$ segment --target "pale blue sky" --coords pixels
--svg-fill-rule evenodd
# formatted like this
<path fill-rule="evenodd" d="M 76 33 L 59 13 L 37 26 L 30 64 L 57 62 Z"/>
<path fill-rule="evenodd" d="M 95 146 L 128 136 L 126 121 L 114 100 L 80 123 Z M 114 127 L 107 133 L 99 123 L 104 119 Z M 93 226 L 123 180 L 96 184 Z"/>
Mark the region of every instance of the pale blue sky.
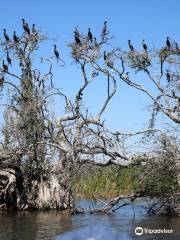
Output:
<path fill-rule="evenodd" d="M 91 27 L 93 34 L 97 35 L 101 29 L 104 20 L 108 20 L 108 25 L 112 35 L 115 37 L 114 43 L 127 50 L 127 39 L 132 39 L 135 47 L 140 49 L 142 39 L 145 38 L 147 43 L 151 46 L 160 47 L 165 41 L 167 35 L 179 42 L 180 36 L 180 16 L 179 12 L 180 8 L 180 0 L 128 0 L 124 1 L 120 0 L 85 0 L 87 1 L 79 0 L 50 0 L 33 0 L 29 1 L 21 0 L 7 0 L 1 2 L 1 14 L 0 29 L 6 28 L 10 35 L 15 28 L 19 33 L 21 30 L 21 18 L 25 18 L 29 24 L 34 23 L 51 38 L 57 38 L 56 42 L 58 46 L 61 56 L 67 63 L 64 69 L 57 66 L 54 68 L 55 74 L 55 84 L 71 96 L 72 96 L 81 81 L 79 78 L 79 71 L 71 62 L 69 51 L 66 47 L 67 43 L 73 39 L 73 28 L 78 25 L 80 30 L 86 34 L 88 27 Z M 118 93 L 112 101 L 111 106 L 105 115 L 107 119 L 107 124 L 112 127 L 123 131 L 128 130 L 135 130 L 140 128 L 142 123 L 147 121 L 147 116 L 142 109 L 148 104 L 147 98 L 139 94 L 136 90 L 129 88 L 122 84 L 118 89 Z M 103 88 L 101 86 L 101 82 L 97 82 L 94 88 L 90 87 L 86 100 L 87 105 L 92 109 L 100 103 L 104 96 Z M 52 45 L 55 42 L 51 40 L 47 44 L 41 51 L 40 54 L 49 56 L 52 51 Z M 59 104 L 56 109 L 59 113 Z"/>

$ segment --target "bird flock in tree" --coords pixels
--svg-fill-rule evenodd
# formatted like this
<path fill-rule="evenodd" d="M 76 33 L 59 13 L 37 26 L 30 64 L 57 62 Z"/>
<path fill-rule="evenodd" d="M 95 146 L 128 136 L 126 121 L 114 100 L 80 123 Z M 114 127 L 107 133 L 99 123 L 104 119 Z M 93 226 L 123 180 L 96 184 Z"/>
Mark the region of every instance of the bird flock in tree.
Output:
<path fill-rule="evenodd" d="M 168 37 L 166 38 L 165 47 L 162 48 L 160 52 L 164 54 L 165 58 L 169 52 L 170 53 L 171 49 L 172 51 L 175 50 L 176 52 L 176 53 L 180 54 L 180 50 L 177 42 L 173 43 L 171 42 L 170 37 Z M 166 70 L 166 78 L 168 83 L 170 83 L 172 78 L 171 74 L 169 70 Z M 128 40 L 128 44 L 130 52 L 135 52 L 135 49 L 131 41 L 132 40 Z M 144 38 L 143 40 L 142 43 L 143 50 L 144 50 L 146 55 L 147 55 L 148 49 L 147 43 L 146 45 Z M 149 62 L 147 62 L 150 66 L 151 64 L 150 60 Z M 148 58 L 147 59 L 148 61 Z"/>
<path fill-rule="evenodd" d="M 102 42 L 98 43 L 96 38 L 92 33 L 90 28 L 88 28 L 87 37 L 92 45 L 93 43 L 95 47 L 98 48 L 106 38 L 108 34 L 108 32 L 107 21 L 104 21 L 103 27 L 101 33 L 101 38 Z M 31 36 L 31 34 L 36 36 L 38 33 L 35 28 L 35 24 L 32 25 L 32 29 L 30 29 L 29 24 L 24 20 L 26 19 L 22 19 L 22 27 L 24 31 L 24 33 L 30 36 Z M 2 65 L 2 72 L 4 73 L 8 72 L 9 66 L 9 65 L 12 66 L 12 60 L 10 56 L 9 51 L 7 51 L 6 54 L 6 58 L 7 64 L 3 58 Z M 77 27 L 76 27 L 74 31 L 74 39 L 76 48 L 80 48 L 83 44 L 81 39 L 81 35 Z M 103 56 L 104 61 L 106 65 L 110 68 L 114 68 L 114 64 L 113 61 L 111 57 L 111 53 L 104 51 Z M 54 49 L 54 55 L 57 61 L 57 63 L 60 59 L 61 61 L 59 52 L 56 45 L 53 45 Z M 18 45 L 20 41 L 20 37 L 16 34 L 16 31 L 14 31 L 13 36 L 13 42 Z M 172 43 L 171 42 L 170 37 L 167 37 L 166 42 L 166 46 L 165 48 L 170 51 L 172 47 Z M 5 28 L 4 27 L 3 32 L 5 42 L 10 42 L 11 40 Z M 142 45 L 143 49 L 146 55 L 147 55 L 148 49 L 147 43 L 146 43 L 144 39 L 143 38 Z M 130 39 L 128 41 L 128 46 L 131 53 L 135 52 L 135 49 Z M 168 82 L 172 81 L 171 80 L 171 75 L 168 69 L 166 72 L 166 77 Z M 4 81 L 4 75 L 1 74 L 0 79 L 0 84 L 1 86 Z M 175 49 L 179 52 L 180 50 L 177 43 L 175 43 Z M 151 65 L 150 61 L 146 58 L 148 66 L 149 65 Z M 126 75 L 127 75 L 128 78 L 128 72 Z"/>
<path fill-rule="evenodd" d="M 6 64 L 4 58 L 2 61 L 2 65 L 0 79 L 0 85 L 2 85 L 4 81 L 4 74 L 8 72 L 9 68 L 9 65 L 12 66 L 12 60 L 11 58 L 8 50 L 6 50 L 6 59 L 7 63 Z M 5 42 L 6 43 L 13 43 L 17 45 L 19 44 L 21 40 L 19 36 L 16 33 L 16 31 L 13 31 L 13 34 L 12 41 L 8 34 L 6 29 L 4 27 L 3 32 L 3 34 Z M 37 32 L 35 28 L 35 24 L 33 24 L 32 29 L 32 33 L 29 26 L 27 22 L 23 19 L 22 20 L 22 27 L 25 33 L 26 34 L 30 36 L 32 35 L 37 36 Z M 20 67 L 22 63 L 20 61 Z"/>
<path fill-rule="evenodd" d="M 2 68 L 3 72 L 8 72 L 8 67 L 9 65 L 12 66 L 12 62 L 11 58 L 9 54 L 9 50 L 8 52 L 7 50 L 6 55 L 7 64 L 6 65 L 4 58 L 2 64 Z M 23 29 L 26 34 L 30 35 L 31 33 L 28 23 L 23 19 L 22 20 L 22 25 Z M 7 43 L 11 41 L 11 40 L 5 28 L 4 27 L 3 32 L 4 38 Z M 12 40 L 13 40 L 14 43 L 17 44 L 20 42 L 20 38 L 17 36 L 16 31 L 14 31 Z M 33 34 L 37 34 L 35 27 L 35 24 L 33 24 L 32 31 Z M 0 81 L 1 84 L 3 82 L 1 81 Z M 2 77 L 0 78 L 1 80 L 2 78 Z"/>

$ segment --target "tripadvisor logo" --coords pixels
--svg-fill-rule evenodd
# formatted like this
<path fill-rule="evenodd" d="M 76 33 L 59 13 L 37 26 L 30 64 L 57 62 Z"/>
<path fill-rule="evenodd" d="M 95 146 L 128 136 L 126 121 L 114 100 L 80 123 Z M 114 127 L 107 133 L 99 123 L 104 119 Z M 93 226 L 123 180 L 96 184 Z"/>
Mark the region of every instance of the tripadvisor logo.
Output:
<path fill-rule="evenodd" d="M 143 228 L 141 227 L 136 227 L 135 230 L 135 234 L 138 235 L 142 235 L 143 233 Z"/>
<path fill-rule="evenodd" d="M 136 227 L 135 230 L 135 234 L 139 236 L 143 234 L 143 233 L 146 234 L 169 234 L 173 233 L 174 230 L 172 229 L 164 229 L 166 228 L 160 229 L 151 229 L 139 227 Z"/>

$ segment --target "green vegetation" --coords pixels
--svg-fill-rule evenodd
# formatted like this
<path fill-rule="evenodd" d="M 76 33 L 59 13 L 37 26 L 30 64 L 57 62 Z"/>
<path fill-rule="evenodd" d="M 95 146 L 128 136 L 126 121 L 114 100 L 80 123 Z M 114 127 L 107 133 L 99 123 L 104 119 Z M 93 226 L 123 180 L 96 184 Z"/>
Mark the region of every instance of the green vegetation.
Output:
<path fill-rule="evenodd" d="M 119 194 L 127 194 L 135 192 L 138 186 L 140 169 L 139 167 L 125 167 L 110 166 L 106 167 L 96 167 L 92 172 L 87 175 L 83 175 L 77 179 L 73 186 L 74 190 L 78 199 L 80 197 L 92 198 L 94 193 L 97 197 L 100 197 L 105 198 L 115 196 Z"/>

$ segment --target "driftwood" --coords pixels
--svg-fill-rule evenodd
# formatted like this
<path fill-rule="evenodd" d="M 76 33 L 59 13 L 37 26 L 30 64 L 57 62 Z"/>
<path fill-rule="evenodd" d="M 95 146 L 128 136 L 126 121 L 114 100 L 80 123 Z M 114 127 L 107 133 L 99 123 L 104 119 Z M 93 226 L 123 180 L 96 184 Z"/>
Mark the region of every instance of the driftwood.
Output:
<path fill-rule="evenodd" d="M 128 205 L 132 205 L 136 198 L 141 197 L 140 194 L 134 194 L 130 195 L 121 195 L 116 197 L 112 199 L 108 202 L 106 202 L 100 199 L 96 198 L 95 194 L 94 196 L 93 194 L 94 199 L 100 203 L 105 205 L 101 208 L 90 209 L 78 208 L 74 208 L 68 211 L 71 214 L 83 214 L 87 213 L 94 214 L 98 213 L 105 214 L 112 213 L 123 207 Z M 117 206 L 120 201 L 122 201 L 123 200 L 129 200 L 129 202 L 126 202 L 119 206 Z"/>
<path fill-rule="evenodd" d="M 98 201 L 99 201 L 105 205 L 101 208 L 98 208 L 90 211 L 92 212 L 90 213 L 105 213 L 114 212 L 120 208 L 121 208 L 128 205 L 132 204 L 135 200 L 136 198 L 140 197 L 140 194 L 133 194 L 129 195 L 120 195 L 112 199 L 107 203 L 106 203 L 103 201 L 96 198 L 94 194 L 94 198 Z M 124 203 L 121 205 L 115 208 L 113 207 L 117 206 L 117 204 L 122 200 L 127 200 L 131 201 L 128 203 Z"/>

